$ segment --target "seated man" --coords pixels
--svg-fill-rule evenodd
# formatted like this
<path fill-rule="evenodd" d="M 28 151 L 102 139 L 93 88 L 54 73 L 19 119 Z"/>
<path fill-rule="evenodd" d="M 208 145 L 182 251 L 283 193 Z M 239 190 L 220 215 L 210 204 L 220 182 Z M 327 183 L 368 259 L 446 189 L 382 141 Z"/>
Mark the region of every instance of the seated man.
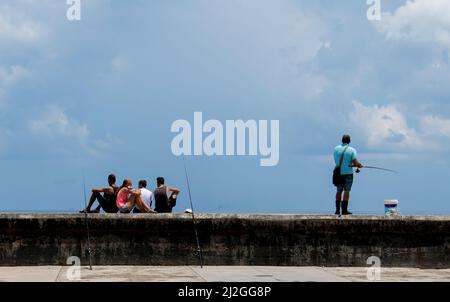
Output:
<path fill-rule="evenodd" d="M 138 185 L 141 192 L 141 197 L 143 201 L 147 204 L 150 209 L 152 205 L 153 193 L 149 190 L 147 188 L 147 181 L 145 180 L 140 180 Z M 143 212 L 138 205 L 136 205 L 133 210 L 133 213 L 141 213 Z"/>
<path fill-rule="evenodd" d="M 142 194 L 140 190 L 132 188 L 132 181 L 129 179 L 125 179 L 117 195 L 116 205 L 119 210 L 118 213 L 130 213 L 135 206 L 139 208 L 142 213 L 150 213 L 154 212 L 143 200 L 141 196 Z"/>
<path fill-rule="evenodd" d="M 163 185 L 165 181 L 163 177 L 157 177 L 157 187 L 153 193 L 155 201 L 155 211 L 158 213 L 172 213 L 172 209 L 176 204 L 176 200 L 178 195 L 181 191 L 177 188 Z M 170 193 L 170 198 L 169 196 Z"/>
<path fill-rule="evenodd" d="M 115 213 L 119 210 L 116 206 L 116 198 L 118 190 L 116 183 L 116 178 L 114 174 L 110 174 L 108 177 L 108 187 L 102 188 L 96 188 L 92 189 L 92 194 L 90 198 L 89 202 L 86 208 L 80 211 L 80 213 L 99 213 L 101 208 L 107 213 Z M 99 204 L 95 210 L 91 211 L 91 208 L 95 201 L 96 199 Z"/>

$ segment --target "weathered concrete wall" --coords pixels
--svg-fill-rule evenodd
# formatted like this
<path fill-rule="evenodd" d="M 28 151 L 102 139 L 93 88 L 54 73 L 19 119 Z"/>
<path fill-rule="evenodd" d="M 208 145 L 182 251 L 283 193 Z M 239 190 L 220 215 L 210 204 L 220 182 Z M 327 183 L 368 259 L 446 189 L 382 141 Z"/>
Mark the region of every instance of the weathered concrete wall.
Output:
<path fill-rule="evenodd" d="M 450 268 L 450 217 L 403 217 L 394 219 L 375 216 L 363 216 L 340 219 L 331 216 L 277 215 L 225 215 L 203 214 L 197 217 L 199 235 L 203 253 L 205 265 L 269 265 L 292 266 L 367 266 L 366 259 L 370 256 L 381 257 L 382 266 L 437 268 Z M 101 215 L 89 214 L 89 222 L 94 265 L 194 265 L 198 263 L 195 240 L 191 216 L 186 214 L 128 215 Z M 69 256 L 79 256 L 86 265 L 87 236 L 84 215 L 62 214 L 0 214 L 0 265 L 63 265 Z"/>

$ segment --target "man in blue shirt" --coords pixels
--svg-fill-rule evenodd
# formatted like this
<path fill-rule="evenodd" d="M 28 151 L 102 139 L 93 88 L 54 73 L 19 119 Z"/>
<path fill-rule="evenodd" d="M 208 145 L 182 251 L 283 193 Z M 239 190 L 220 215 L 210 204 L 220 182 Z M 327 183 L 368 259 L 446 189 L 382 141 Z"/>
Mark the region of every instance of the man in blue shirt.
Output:
<path fill-rule="evenodd" d="M 342 139 L 342 144 L 335 147 L 334 152 L 334 160 L 337 168 L 340 166 L 340 172 L 342 179 L 342 185 L 337 185 L 336 202 L 336 215 L 341 215 L 341 206 L 342 208 L 342 215 L 351 215 L 352 213 L 348 211 L 348 204 L 350 196 L 350 192 L 352 187 L 353 181 L 353 167 L 362 168 L 363 166 L 357 159 L 357 151 L 353 148 L 349 146 L 352 138 L 348 135 L 344 135 Z M 342 158 L 342 166 L 340 164 Z M 344 192 L 343 197 L 342 196 L 342 192 Z"/>

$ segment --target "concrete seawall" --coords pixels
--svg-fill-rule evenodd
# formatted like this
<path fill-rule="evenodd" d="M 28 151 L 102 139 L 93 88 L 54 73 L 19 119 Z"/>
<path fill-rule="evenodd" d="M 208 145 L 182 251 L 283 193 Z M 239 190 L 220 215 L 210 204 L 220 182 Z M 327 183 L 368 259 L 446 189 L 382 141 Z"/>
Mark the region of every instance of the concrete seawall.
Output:
<path fill-rule="evenodd" d="M 356 216 L 340 219 L 330 216 L 306 215 L 256 215 L 202 214 L 197 216 L 199 234 L 205 265 L 318 266 L 366 266 L 367 257 L 380 256 L 383 267 L 450 268 L 450 217 L 420 216 L 389 218 L 378 216 Z M 198 261 L 192 220 L 189 214 L 126 215 L 104 214 L 89 214 L 89 220 L 93 265 L 196 265 Z M 87 264 L 87 239 L 84 215 L 74 214 L 0 214 L 0 266 L 48 265 L 64 265 L 69 256 L 79 256 L 83 264 Z"/>

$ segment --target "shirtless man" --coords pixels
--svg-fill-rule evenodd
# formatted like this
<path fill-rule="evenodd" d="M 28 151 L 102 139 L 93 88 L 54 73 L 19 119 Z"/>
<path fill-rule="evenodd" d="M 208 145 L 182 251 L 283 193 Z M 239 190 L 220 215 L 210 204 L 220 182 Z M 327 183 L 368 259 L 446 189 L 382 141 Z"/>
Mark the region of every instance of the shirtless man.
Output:
<path fill-rule="evenodd" d="M 92 188 L 92 194 L 90 198 L 89 202 L 86 208 L 80 211 L 80 213 L 99 213 L 101 208 L 107 213 L 117 213 L 118 209 L 116 206 L 116 198 L 119 187 L 116 184 L 116 178 L 114 174 L 110 174 L 108 177 L 108 187 L 102 188 Z M 97 200 L 99 204 L 96 209 L 92 211 L 91 208 L 96 200 Z"/>

